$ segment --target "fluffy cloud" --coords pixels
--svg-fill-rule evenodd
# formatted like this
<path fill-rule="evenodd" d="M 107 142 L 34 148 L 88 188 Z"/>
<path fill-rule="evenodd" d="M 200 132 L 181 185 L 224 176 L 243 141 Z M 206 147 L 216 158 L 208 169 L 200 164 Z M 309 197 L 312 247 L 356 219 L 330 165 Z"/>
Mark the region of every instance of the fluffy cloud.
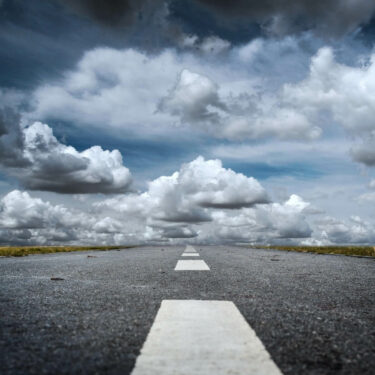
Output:
<path fill-rule="evenodd" d="M 0 200 L 0 244 L 26 244 L 33 245 L 66 243 L 64 244 L 83 243 L 96 245 L 101 244 L 110 244 L 139 243 L 151 239 L 150 231 L 144 226 L 138 230 L 131 224 L 121 223 L 114 218 L 107 217 L 103 214 L 99 215 L 75 209 L 69 209 L 62 205 L 54 205 L 39 198 L 31 197 L 29 193 L 16 190 L 9 193 Z"/>
<path fill-rule="evenodd" d="M 271 244 L 299 244 L 372 243 L 375 239 L 375 234 L 372 224 L 356 216 L 345 222 L 331 217 L 316 218 L 312 224 L 310 215 L 317 216 L 310 209 L 311 205 L 295 193 L 283 202 L 268 203 L 266 193 L 257 181 L 222 167 L 220 161 L 199 158 L 182 166 L 180 170 L 169 176 L 162 176 L 150 182 L 148 189 L 144 193 L 121 195 L 95 203 L 93 209 L 69 209 L 62 205 L 54 205 L 39 198 L 31 197 L 29 193 L 16 190 L 9 193 L 0 200 L 0 244 L 54 244 L 59 243 L 118 244 L 167 243 L 184 243 L 187 239 L 193 243 L 238 243 L 236 242 Z"/>
<path fill-rule="evenodd" d="M 182 165 L 181 169 L 170 176 L 162 176 L 150 182 L 148 190 L 143 193 L 118 196 L 96 203 L 93 213 L 70 210 L 60 205 L 55 206 L 38 198 L 32 198 L 29 193 L 16 190 L 9 193 L 0 201 L 0 228 L 3 238 L 7 232 L 9 241 L 31 243 L 38 241 L 42 243 L 64 241 L 68 243 L 78 239 L 92 242 L 97 241 L 117 244 L 120 240 L 128 242 L 139 243 L 153 241 L 165 241 L 169 239 L 194 238 L 198 235 L 193 226 L 205 222 L 212 221 L 211 212 L 218 209 L 237 210 L 243 207 L 251 207 L 268 202 L 268 198 L 264 189 L 256 180 L 222 167 L 220 160 L 205 160 L 200 157 L 192 162 Z M 41 143 L 46 146 L 45 138 Z"/>
<path fill-rule="evenodd" d="M 36 122 L 27 127 L 22 127 L 19 118 L 10 111 L 0 112 L 0 162 L 12 174 L 18 177 L 25 187 L 34 190 L 44 190 L 62 193 L 118 193 L 127 191 L 131 184 L 131 175 L 128 169 L 123 166 L 122 157 L 118 150 L 108 151 L 103 149 L 99 146 L 94 146 L 81 152 L 77 151 L 74 147 L 62 144 L 54 136 L 52 130 L 48 125 Z"/>
<path fill-rule="evenodd" d="M 161 177 L 151 182 L 147 193 L 151 200 L 156 203 L 155 218 L 167 221 L 182 222 L 191 222 L 210 221 L 211 219 L 207 211 L 208 208 L 216 208 L 237 209 L 243 207 L 247 207 L 268 202 L 268 198 L 266 192 L 263 188 L 256 180 L 237 173 L 229 169 L 224 169 L 219 160 L 211 160 L 205 161 L 201 156 L 190 163 L 183 165 L 180 170 L 169 177 Z"/>
<path fill-rule="evenodd" d="M 336 244 L 351 244 L 349 243 L 364 244 L 368 243 L 370 244 L 375 242 L 375 233 L 373 225 L 357 216 L 352 216 L 349 220 L 345 221 L 330 217 L 326 217 L 316 222 L 316 230 L 319 234 L 321 239 L 327 243 Z"/>
<path fill-rule="evenodd" d="M 168 95 L 161 101 L 160 109 L 180 118 L 181 122 L 196 126 L 215 136 L 230 139 L 256 139 L 268 137 L 277 137 L 283 139 L 314 139 L 319 137 L 321 133 L 320 128 L 311 124 L 304 114 L 293 108 L 282 107 L 276 98 L 264 96 L 260 98 L 255 95 L 249 95 L 245 93 L 235 96 L 219 98 L 219 86 L 205 76 L 194 73 L 185 69 L 179 76 L 177 82 Z"/>
<path fill-rule="evenodd" d="M 367 63 L 360 67 L 352 67 L 341 64 L 335 61 L 333 50 L 328 47 L 320 49 L 316 55 L 312 58 L 310 68 L 310 73 L 307 79 L 295 85 L 286 85 L 284 88 L 284 97 L 290 103 L 294 103 L 307 111 L 329 110 L 336 122 L 342 125 L 349 131 L 356 135 L 366 135 L 370 132 L 374 131 L 374 124 L 373 120 L 375 105 L 374 93 L 375 89 L 375 55 L 370 57 Z"/>
<path fill-rule="evenodd" d="M 285 202 L 279 203 L 271 203 L 248 208 L 243 208 L 234 211 L 226 210 L 215 210 L 212 214 L 212 221 L 202 224 L 196 229 L 198 234 L 192 241 L 199 243 L 231 243 L 236 242 L 269 244 L 270 243 L 282 243 L 291 241 L 295 243 L 310 237 L 312 230 L 306 220 L 304 210 L 310 205 L 297 195 L 292 195 Z"/>
<path fill-rule="evenodd" d="M 263 187 L 254 179 L 224 168 L 219 160 L 204 160 L 201 156 L 191 162 L 181 166 L 180 170 L 169 176 L 162 176 L 150 182 L 147 190 L 143 193 L 116 197 L 104 200 L 95 204 L 96 212 L 103 212 L 107 215 L 115 216 L 119 220 L 125 220 L 130 217 L 136 222 L 138 227 L 145 227 L 152 228 L 154 235 L 153 240 L 159 240 L 191 238 L 197 241 L 206 241 L 210 240 L 216 242 L 216 238 L 206 235 L 207 232 L 213 234 L 213 227 L 223 227 L 217 218 L 221 215 L 240 215 L 240 210 L 253 209 L 259 206 L 267 205 L 269 198 Z"/>
<path fill-rule="evenodd" d="M 354 159 L 369 165 L 373 164 L 374 125 L 372 120 L 374 113 L 374 58 L 362 59 L 362 66 L 351 66 L 337 62 L 332 49 L 327 47 L 321 48 L 312 58 L 308 69 L 309 55 L 306 51 L 306 44 L 312 49 L 317 48 L 311 38 L 303 37 L 279 41 L 258 39 L 240 48 L 234 48 L 220 60 L 220 64 L 211 59 L 189 53 L 179 54 L 170 48 L 155 56 L 130 49 L 121 51 L 107 48 L 100 48 L 87 52 L 78 64 L 75 70 L 67 72 L 62 80 L 38 88 L 33 95 L 36 110 L 28 116 L 33 119 L 56 119 L 70 121 L 80 125 L 103 127 L 103 124 L 145 137 L 163 136 L 178 137 L 184 134 L 208 133 L 212 137 L 233 140 L 255 140 L 265 138 L 277 138 L 283 140 L 315 140 L 323 134 L 323 130 L 335 124 L 343 127 L 348 133 L 367 142 L 355 144 L 352 153 Z M 290 69 L 290 54 L 298 60 L 296 71 Z M 276 59 L 280 64 L 273 64 Z"/>
<path fill-rule="evenodd" d="M 166 116 L 155 112 L 162 93 L 166 92 L 176 75 L 183 69 L 175 54 L 168 50 L 154 57 L 131 49 L 121 51 L 108 48 L 99 48 L 85 53 L 78 65 L 76 70 L 67 72 L 63 80 L 39 87 L 34 94 L 34 101 L 37 106 L 32 118 L 39 119 L 61 119 L 79 124 L 102 127 L 107 126 L 124 129 L 130 132 L 141 132 L 145 135 L 154 135 L 166 130 L 163 124 L 167 120 Z"/>
<path fill-rule="evenodd" d="M 268 243 L 304 239 L 310 237 L 312 230 L 305 218 L 309 213 L 310 204 L 297 195 L 292 195 L 284 203 L 270 203 L 266 192 L 256 180 L 223 168 L 219 160 L 205 160 L 200 157 L 192 162 L 182 165 L 179 171 L 169 176 L 162 176 L 150 182 L 148 190 L 139 195 L 133 195 L 121 196 L 104 200 L 94 205 L 97 211 L 115 215 L 118 219 L 130 217 L 160 233 L 158 237 L 175 241 L 179 239 L 188 238 L 197 243 L 214 243 L 237 242 Z"/>
<path fill-rule="evenodd" d="M 223 110 L 225 106 L 219 99 L 218 90 L 218 86 L 207 77 L 197 74 L 185 69 L 179 75 L 177 82 L 167 97 L 163 98 L 159 106 L 159 110 L 167 112 L 180 117 L 182 122 L 190 124 L 200 123 L 207 124 L 207 126 L 215 127 L 215 123 L 218 123 L 220 120 L 219 116 L 215 109 Z M 219 123 L 216 127 L 219 131 Z"/>
<path fill-rule="evenodd" d="M 295 84 L 284 84 L 275 97 L 268 95 L 263 95 L 252 103 L 252 97 L 246 98 L 248 108 L 240 105 L 243 95 L 235 99 L 233 104 L 225 103 L 225 108 L 229 108 L 229 115 L 223 117 L 224 126 L 222 130 L 226 138 L 259 138 L 266 135 L 271 135 L 286 139 L 299 138 L 318 138 L 321 133 L 321 126 L 329 126 L 329 120 L 322 120 L 324 114 L 330 114 L 330 121 L 343 127 L 351 135 L 364 141 L 354 145 L 351 152 L 354 159 L 369 166 L 375 165 L 375 127 L 373 119 L 375 115 L 375 55 L 371 56 L 362 66 L 349 66 L 336 62 L 332 48 L 325 47 L 320 49 L 311 61 L 309 74 L 307 78 Z M 236 111 L 233 107 L 242 109 Z"/>
<path fill-rule="evenodd" d="M 170 176 L 162 176 L 150 182 L 147 192 L 136 196 L 125 196 L 106 200 L 97 204 L 98 208 L 112 208 L 123 213 L 132 214 L 135 210 L 141 215 L 154 220 L 179 223 L 198 223 L 212 220 L 209 209 L 237 209 L 268 203 L 269 199 L 265 190 L 254 178 L 245 176 L 228 169 L 223 168 L 220 160 L 205 160 L 200 156 L 192 162 L 182 165 L 181 169 Z"/>
<path fill-rule="evenodd" d="M 189 35 L 182 33 L 177 40 L 180 47 L 185 48 L 192 49 L 197 52 L 197 51 L 203 53 L 203 54 L 214 55 L 214 56 L 222 53 L 228 51 L 231 46 L 231 43 L 219 37 L 215 36 L 206 37 L 201 39 L 196 35 Z"/>
<path fill-rule="evenodd" d="M 285 202 L 283 204 L 275 203 L 261 211 L 258 215 L 261 223 L 263 218 L 266 223 L 270 222 L 272 227 L 276 229 L 276 237 L 283 238 L 303 238 L 310 237 L 312 230 L 304 218 L 303 212 L 310 204 L 306 202 L 300 197 L 296 195 L 291 195 L 289 199 Z"/>
<path fill-rule="evenodd" d="M 63 206 L 52 206 L 49 202 L 45 202 L 38 198 L 33 198 L 26 192 L 22 192 L 18 190 L 14 190 L 1 199 L 0 204 L 0 228 L 7 229 L 23 229 L 60 228 L 77 225 L 81 226 L 83 217 L 79 214 L 74 215 Z M 85 219 L 84 222 L 88 223 Z"/>
<path fill-rule="evenodd" d="M 118 150 L 108 151 L 103 149 L 99 146 L 94 146 L 79 153 L 75 148 L 61 144 L 53 135 L 51 128 L 44 124 L 37 122 L 24 129 L 25 141 L 25 155 L 32 165 L 31 171 L 20 177 L 27 188 L 38 190 L 43 190 L 54 191 L 62 193 L 117 193 L 126 191 L 129 187 L 131 182 L 131 176 L 129 171 L 122 163 L 122 156 Z"/>
<path fill-rule="evenodd" d="M 251 93 L 247 92 L 224 95 L 219 85 L 215 83 L 205 76 L 185 71 L 179 77 L 177 83 L 162 102 L 161 109 L 179 117 L 182 123 L 186 122 L 206 131 L 215 136 L 233 140 L 256 139 L 274 137 L 284 140 L 314 140 L 322 135 L 323 129 L 341 126 L 349 135 L 357 140 L 351 148 L 351 154 L 354 160 L 369 166 L 375 166 L 375 127 L 373 119 L 375 115 L 375 54 L 367 60 L 363 60 L 360 66 L 349 66 L 336 61 L 332 48 L 324 47 L 319 50 L 316 55 L 312 57 L 308 74 L 306 78 L 295 83 L 286 83 L 272 93 L 268 92 Z M 237 50 L 236 54 L 240 59 L 251 60 L 259 53 L 259 41 Z M 198 109 L 195 113 L 192 108 Z"/>
<path fill-rule="evenodd" d="M 364 139 L 363 143 L 356 144 L 351 151 L 353 158 L 357 161 L 373 167 L 375 163 L 374 144 L 375 134 L 375 124 L 373 120 L 375 113 L 375 55 L 371 56 L 367 63 L 360 67 L 351 67 L 336 62 L 331 48 L 321 48 L 312 59 L 308 78 L 294 85 L 285 85 L 283 93 L 284 102 L 297 107 L 300 112 L 306 114 L 311 121 L 321 121 L 319 115 L 325 111 L 332 116 L 332 121 L 344 127 L 347 132 L 355 137 Z"/>
<path fill-rule="evenodd" d="M 39 87 L 33 95 L 36 110 L 30 115 L 32 119 L 56 119 L 70 121 L 80 125 L 103 127 L 103 124 L 145 137 L 156 136 L 180 137 L 182 133 L 188 134 L 205 132 L 214 137 L 232 139 L 255 139 L 273 137 L 284 139 L 314 139 L 320 136 L 321 130 L 317 125 L 311 123 L 305 114 L 294 107 L 284 103 L 274 88 L 269 92 L 263 88 L 259 89 L 259 85 L 267 81 L 274 82 L 280 80 L 280 71 L 275 71 L 272 78 L 257 70 L 249 74 L 249 62 L 240 49 L 221 57 L 221 63 L 203 56 L 198 57 L 190 53 L 179 54 L 171 49 L 156 55 L 150 55 L 130 49 L 121 51 L 107 48 L 99 48 L 86 53 L 75 70 L 66 73 L 63 79 L 57 82 Z M 298 56 L 299 48 L 290 41 L 280 46 L 275 42 L 269 42 L 272 46 L 267 47 L 278 60 L 293 48 Z M 264 66 L 264 54 L 258 51 L 255 53 Z M 281 68 L 288 65 L 284 61 Z"/>
<path fill-rule="evenodd" d="M 211 36 L 209 37 L 203 38 L 202 42 L 201 43 L 198 48 L 205 53 L 215 55 L 223 52 L 228 50 L 231 46 L 230 42 L 227 41 L 216 36 Z"/>

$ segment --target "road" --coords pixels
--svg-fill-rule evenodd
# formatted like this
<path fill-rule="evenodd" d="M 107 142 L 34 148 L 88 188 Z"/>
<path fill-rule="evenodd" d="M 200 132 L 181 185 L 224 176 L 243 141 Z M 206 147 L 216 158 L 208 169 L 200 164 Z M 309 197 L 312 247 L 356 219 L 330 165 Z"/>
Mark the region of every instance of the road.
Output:
<path fill-rule="evenodd" d="M 283 374 L 374 374 L 375 362 L 375 259 L 249 249 L 233 246 L 194 246 L 199 256 L 181 256 L 186 247 L 155 247 L 136 248 L 118 251 L 66 253 L 0 259 L 0 303 L 1 309 L 0 332 L 0 374 L 130 374 L 163 301 L 178 300 L 209 301 L 229 301 L 237 309 L 265 347 L 273 361 Z M 175 271 L 178 260 L 202 260 L 210 270 Z"/>

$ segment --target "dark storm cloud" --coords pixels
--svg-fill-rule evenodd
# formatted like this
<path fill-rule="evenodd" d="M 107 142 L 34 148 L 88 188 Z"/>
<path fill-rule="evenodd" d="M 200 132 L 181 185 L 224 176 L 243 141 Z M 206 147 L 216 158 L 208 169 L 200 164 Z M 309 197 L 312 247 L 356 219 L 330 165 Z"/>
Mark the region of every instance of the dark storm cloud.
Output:
<path fill-rule="evenodd" d="M 351 150 L 351 155 L 354 160 L 365 165 L 369 167 L 374 167 L 375 165 L 375 139 L 370 137 L 369 138 L 365 143 L 355 145 Z"/>
<path fill-rule="evenodd" d="M 375 2 L 372 0 L 344 1 L 333 0 L 321 1 L 301 0 L 297 1 L 285 0 L 234 0 L 230 1 L 224 0 L 193 0 L 197 3 L 214 12 L 216 16 L 222 23 L 233 27 L 236 23 L 242 21 L 247 22 L 252 21 L 260 23 L 273 34 L 284 34 L 307 29 L 315 29 L 319 32 L 331 36 L 337 36 L 352 31 L 359 26 L 370 21 L 375 9 Z"/>
<path fill-rule="evenodd" d="M 151 0 L 109 0 L 105 1 L 101 0 L 58 0 L 62 4 L 69 7 L 80 14 L 95 20 L 107 26 L 112 27 L 122 25 L 129 25 L 142 18 L 143 14 L 163 2 L 159 0 L 149 1 Z"/>
<path fill-rule="evenodd" d="M 130 46 L 153 52 L 159 51 L 165 47 L 173 45 L 177 42 L 182 32 L 179 25 L 169 16 L 168 1 L 160 0 L 110 0 L 106 1 L 96 0 L 54 0 L 63 5 L 65 9 L 81 18 L 89 21 L 102 30 L 109 31 L 116 38 L 122 39 L 122 46 Z M 110 40 L 106 45 L 111 44 Z"/>
<path fill-rule="evenodd" d="M 259 24 L 270 33 L 280 35 L 310 29 L 316 29 L 319 33 L 331 36 L 339 36 L 369 22 L 375 10 L 375 4 L 373 0 L 362 0 L 354 1 L 344 0 L 340 1 L 336 0 L 319 1 L 303 0 L 296 1 L 288 0 L 231 0 L 122 0 L 55 0 L 82 16 L 87 17 L 110 28 L 129 27 L 136 24 L 141 25 L 149 31 L 154 32 L 155 20 L 159 18 L 160 9 L 170 9 L 164 15 L 162 21 L 163 25 L 157 30 L 162 33 L 173 33 L 180 34 L 182 28 L 186 28 L 191 33 L 201 35 L 220 34 L 224 31 L 219 29 L 224 26 L 230 29 L 237 29 L 240 34 L 246 29 L 252 35 L 255 31 L 254 27 L 249 28 L 249 24 Z M 233 34 L 233 39 L 241 38 L 241 36 Z M 163 38 L 168 40 L 168 35 L 164 34 Z M 141 27 L 137 32 L 142 32 Z"/>
<path fill-rule="evenodd" d="M 375 4 L 372 0 L 311 2 L 307 0 L 295 1 L 276 0 L 260 1 L 251 1 L 237 0 L 231 1 L 187 0 L 114 0 L 110 1 L 92 0 L 35 0 L 31 1 L 13 0 L 4 0 L 0 9 L 0 86 L 30 89 L 43 82 L 60 77 L 61 72 L 74 66 L 85 51 L 101 46 L 117 48 L 134 47 L 152 52 L 159 51 L 168 46 L 181 46 L 181 41 L 188 35 L 196 35 L 203 40 L 208 36 L 219 36 L 232 44 L 244 43 L 260 35 L 260 27 L 276 34 L 288 33 L 312 28 L 329 35 L 337 35 L 354 29 L 359 25 L 366 24 L 374 13 Z"/>
<path fill-rule="evenodd" d="M 96 19 L 101 22 L 105 24 L 112 25 L 117 24 L 125 18 L 132 18 L 133 14 L 138 7 L 143 1 L 134 2 L 121 0 L 111 0 L 107 1 L 97 0 L 59 0 L 63 4 L 67 5 L 80 12 L 85 13 L 89 16 Z"/>
<path fill-rule="evenodd" d="M 20 119 L 18 114 L 8 107 L 4 109 L 0 109 L 0 164 L 9 167 L 24 167 L 28 165 L 28 161 L 23 157 L 24 137 L 19 125 Z"/>
<path fill-rule="evenodd" d="M 269 199 L 266 197 L 260 197 L 259 199 L 254 202 L 238 201 L 239 202 L 222 203 L 202 202 L 201 201 L 200 206 L 206 208 L 225 209 L 236 210 L 236 209 L 253 207 L 260 204 L 265 204 L 269 203 Z"/>
<path fill-rule="evenodd" d="M 108 11 L 111 1 L 97 1 L 97 10 L 87 2 L 80 1 L 40 0 L 27 1 L 17 0 L 5 0 L 0 10 L 0 86 L 24 89 L 30 89 L 43 82 L 60 77 L 61 72 L 74 66 L 87 50 L 100 46 L 119 48 L 136 45 L 142 48 L 143 44 L 147 44 L 145 40 L 148 30 L 132 34 L 129 27 L 120 27 L 138 24 L 147 12 L 142 12 L 142 18 L 139 14 L 141 7 L 137 5 L 129 10 L 131 14 L 127 15 L 126 7 L 120 5 Z M 150 19 L 146 20 L 150 25 Z M 134 19 L 139 21 L 134 23 Z"/>
<path fill-rule="evenodd" d="M 121 37 L 124 44 L 140 47 L 140 48 L 154 50 L 164 46 L 166 41 L 171 37 L 167 34 L 173 29 L 168 26 L 168 9 L 165 1 L 161 0 L 109 0 L 105 1 L 99 0 L 53 0 L 63 6 L 67 11 L 87 20 L 103 29 L 108 30 Z"/>
<path fill-rule="evenodd" d="M 176 227 L 162 228 L 163 232 L 163 237 L 170 238 L 193 238 L 198 236 L 197 232 L 186 226 L 182 226 L 180 227 Z"/>
<path fill-rule="evenodd" d="M 99 33 L 96 27 L 68 14 L 55 2 L 38 0 L 28 1 L 9 0 L 4 2 L 0 12 L 0 59 L 1 63 L 0 70 L 0 86 L 27 89 L 31 88 L 43 81 L 58 76 L 63 69 L 67 69 L 77 61 L 86 48 L 91 48 L 107 39 L 104 33 Z"/>

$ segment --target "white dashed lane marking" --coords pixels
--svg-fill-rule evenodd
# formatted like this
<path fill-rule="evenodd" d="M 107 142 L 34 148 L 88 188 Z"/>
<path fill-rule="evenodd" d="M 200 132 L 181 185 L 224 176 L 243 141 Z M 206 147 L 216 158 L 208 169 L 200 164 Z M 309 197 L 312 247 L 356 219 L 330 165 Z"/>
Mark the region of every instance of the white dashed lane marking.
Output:
<path fill-rule="evenodd" d="M 185 257 L 199 257 L 199 253 L 183 253 L 182 256 Z"/>
<path fill-rule="evenodd" d="M 196 251 L 191 245 L 187 245 L 185 251 L 185 253 L 195 253 Z"/>
<path fill-rule="evenodd" d="M 178 260 L 177 265 L 176 263 L 175 271 L 209 271 L 210 269 L 206 263 L 202 260 Z"/>
<path fill-rule="evenodd" d="M 281 375 L 280 371 L 273 361 L 261 342 L 233 303 L 226 301 L 167 300 L 163 300 L 154 322 L 135 365 L 132 375 L 222 375 Z"/>

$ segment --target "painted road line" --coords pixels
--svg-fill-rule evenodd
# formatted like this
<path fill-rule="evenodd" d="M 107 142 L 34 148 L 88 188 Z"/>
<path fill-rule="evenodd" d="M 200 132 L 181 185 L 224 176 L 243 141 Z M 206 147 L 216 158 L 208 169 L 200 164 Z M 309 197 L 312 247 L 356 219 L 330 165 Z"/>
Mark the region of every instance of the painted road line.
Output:
<path fill-rule="evenodd" d="M 185 253 L 195 253 L 196 251 L 191 245 L 187 245 L 185 251 Z"/>
<path fill-rule="evenodd" d="M 183 253 L 182 256 L 184 257 L 188 257 L 186 256 L 191 257 L 199 257 L 199 253 Z"/>
<path fill-rule="evenodd" d="M 167 300 L 163 300 L 159 310 L 133 370 L 132 375 L 170 375 L 174 374 L 183 375 L 256 375 L 281 375 L 281 372 L 273 361 L 261 342 L 233 303 L 228 301 Z"/>
<path fill-rule="evenodd" d="M 210 269 L 206 263 L 202 260 L 178 260 L 178 261 L 174 270 L 177 271 L 209 271 Z"/>

